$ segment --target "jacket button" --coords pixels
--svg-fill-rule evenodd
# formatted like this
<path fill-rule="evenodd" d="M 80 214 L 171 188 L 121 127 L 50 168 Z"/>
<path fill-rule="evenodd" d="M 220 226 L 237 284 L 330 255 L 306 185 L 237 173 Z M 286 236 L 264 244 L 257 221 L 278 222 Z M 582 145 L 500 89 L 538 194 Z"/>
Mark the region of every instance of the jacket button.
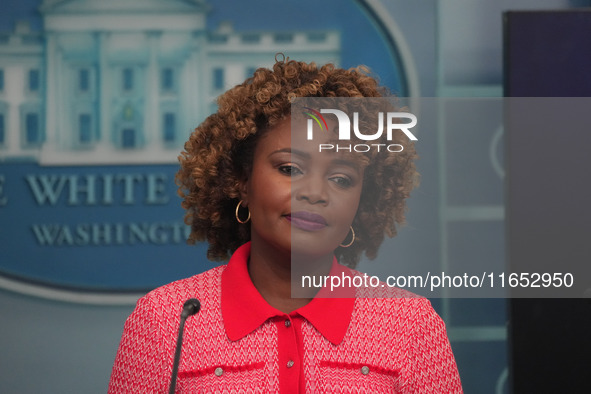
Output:
<path fill-rule="evenodd" d="M 219 377 L 220 376 L 223 374 L 223 369 L 221 367 L 217 367 L 214 372 L 215 375 Z"/>
<path fill-rule="evenodd" d="M 290 327 L 291 325 L 291 321 L 289 320 L 285 320 L 285 323 L 284 323 L 286 327 Z"/>
<path fill-rule="evenodd" d="M 289 368 L 293 367 L 294 363 L 295 365 L 294 361 L 290 360 L 287 362 L 287 367 Z"/>
<path fill-rule="evenodd" d="M 368 366 L 363 366 L 361 369 L 361 373 L 365 375 L 368 375 L 370 371 L 370 370 Z"/>

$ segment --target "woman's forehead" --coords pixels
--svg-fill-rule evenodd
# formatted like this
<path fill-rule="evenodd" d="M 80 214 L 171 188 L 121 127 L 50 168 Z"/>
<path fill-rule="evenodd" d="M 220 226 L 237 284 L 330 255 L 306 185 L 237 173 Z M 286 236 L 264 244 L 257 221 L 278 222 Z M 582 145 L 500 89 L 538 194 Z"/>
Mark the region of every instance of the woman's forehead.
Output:
<path fill-rule="evenodd" d="M 311 139 L 307 138 L 306 127 L 306 119 L 302 118 L 298 118 L 292 119 L 288 117 L 266 131 L 264 135 L 259 142 L 261 148 L 260 153 L 272 154 L 274 152 L 289 153 L 304 159 L 321 159 L 335 163 L 346 164 L 359 168 L 363 168 L 369 164 L 369 158 L 362 153 L 345 150 L 325 150 L 326 146 L 335 144 L 337 140 L 337 133 L 330 129 L 335 127 L 336 122 L 328 121 L 329 130 L 314 130 L 316 131 Z"/>

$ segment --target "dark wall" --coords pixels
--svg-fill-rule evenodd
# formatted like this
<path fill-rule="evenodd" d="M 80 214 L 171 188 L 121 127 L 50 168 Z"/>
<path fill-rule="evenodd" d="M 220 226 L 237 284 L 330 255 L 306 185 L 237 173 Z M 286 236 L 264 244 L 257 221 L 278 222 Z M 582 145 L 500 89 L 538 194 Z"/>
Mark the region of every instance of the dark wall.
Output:
<path fill-rule="evenodd" d="M 505 14 L 504 38 L 505 42 L 505 95 L 512 97 L 546 97 L 533 105 L 536 112 L 526 115 L 511 104 L 507 106 L 511 115 L 506 123 L 507 159 L 506 200 L 508 272 L 544 271 L 549 272 L 573 272 L 581 287 L 567 298 L 514 298 L 510 300 L 510 378 L 514 393 L 591 393 L 591 301 L 588 287 L 591 258 L 591 184 L 589 174 L 591 167 L 591 122 L 583 116 L 591 110 L 591 100 L 548 99 L 552 97 L 591 97 L 591 10 L 553 12 L 510 12 Z M 571 114 L 577 113 L 578 120 L 566 125 L 564 121 Z M 528 115 L 533 122 L 524 124 Z"/>

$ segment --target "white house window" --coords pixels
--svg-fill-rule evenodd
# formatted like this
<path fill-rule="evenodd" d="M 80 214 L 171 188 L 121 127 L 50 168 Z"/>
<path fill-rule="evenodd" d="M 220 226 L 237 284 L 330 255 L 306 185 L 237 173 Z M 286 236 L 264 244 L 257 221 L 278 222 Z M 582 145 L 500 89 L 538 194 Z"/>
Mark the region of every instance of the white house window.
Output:
<path fill-rule="evenodd" d="M 79 121 L 78 128 L 79 142 L 82 144 L 86 144 L 92 142 L 92 119 L 90 114 L 85 113 L 79 115 Z"/>
<path fill-rule="evenodd" d="M 127 127 L 122 130 L 122 138 L 121 145 L 122 143 L 122 148 L 127 149 L 133 149 L 136 145 L 136 131 L 135 129 L 131 127 Z"/>
<path fill-rule="evenodd" d="M 25 116 L 25 141 L 26 145 L 36 145 L 41 142 L 40 121 L 38 113 L 26 113 Z"/>
<path fill-rule="evenodd" d="M 116 144 L 119 148 L 126 149 L 135 149 L 141 146 L 143 142 L 142 127 L 141 118 L 142 120 L 142 114 L 137 111 L 134 102 L 130 101 L 124 105 L 121 110 L 121 114 L 115 126 L 116 134 Z"/>
<path fill-rule="evenodd" d="M 246 33 L 241 36 L 241 41 L 246 44 L 260 43 L 261 38 L 260 34 L 250 33 Z"/>
<path fill-rule="evenodd" d="M 294 37 L 293 34 L 289 33 L 278 33 L 274 35 L 274 41 L 277 43 L 290 43 L 292 42 Z"/>
<path fill-rule="evenodd" d="M 40 73 L 38 69 L 31 69 L 30 71 L 29 69 L 28 80 L 28 85 L 29 91 L 33 92 L 37 92 L 40 88 Z"/>
<path fill-rule="evenodd" d="M 78 88 L 80 92 L 88 92 L 90 89 L 90 70 L 87 68 L 83 68 L 79 70 L 78 75 Z"/>
<path fill-rule="evenodd" d="M 128 67 L 129 68 L 124 68 L 122 71 L 122 86 L 123 90 L 128 92 L 133 90 L 134 88 L 134 71 L 133 69 Z"/>
<path fill-rule="evenodd" d="M 175 114 L 169 112 L 164 114 L 163 121 L 163 136 L 164 142 L 175 142 L 176 132 L 175 127 L 176 119 Z"/>
<path fill-rule="evenodd" d="M 224 87 L 224 79 L 225 77 L 223 68 L 214 68 L 213 71 L 213 88 L 216 90 L 222 90 Z"/>
<path fill-rule="evenodd" d="M 218 44 L 222 44 L 227 42 L 228 40 L 228 36 L 223 34 L 219 34 L 213 33 L 208 35 L 208 41 L 212 43 Z"/>
<path fill-rule="evenodd" d="M 174 90 L 174 70 L 171 66 L 166 68 L 162 69 L 161 76 L 161 90 L 165 92 L 169 92 Z"/>
<path fill-rule="evenodd" d="M 327 34 L 324 32 L 312 32 L 307 35 L 309 41 L 313 43 L 318 43 L 325 42 L 327 38 Z"/>

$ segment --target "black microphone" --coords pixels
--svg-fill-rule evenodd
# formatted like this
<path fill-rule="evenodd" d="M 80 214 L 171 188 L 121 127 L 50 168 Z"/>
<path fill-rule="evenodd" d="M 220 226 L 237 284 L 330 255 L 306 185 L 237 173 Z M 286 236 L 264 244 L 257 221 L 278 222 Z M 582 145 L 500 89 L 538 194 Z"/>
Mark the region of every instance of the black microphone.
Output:
<path fill-rule="evenodd" d="M 182 311 L 180 317 L 181 317 L 180 322 L 178 335 L 173 366 L 172 374 L 169 389 L 169 394 L 174 394 L 176 386 L 176 383 L 182 347 L 182 343 L 184 327 L 187 317 L 195 314 L 199 311 L 201 306 L 199 300 L 192 298 L 184 303 Z"/>

